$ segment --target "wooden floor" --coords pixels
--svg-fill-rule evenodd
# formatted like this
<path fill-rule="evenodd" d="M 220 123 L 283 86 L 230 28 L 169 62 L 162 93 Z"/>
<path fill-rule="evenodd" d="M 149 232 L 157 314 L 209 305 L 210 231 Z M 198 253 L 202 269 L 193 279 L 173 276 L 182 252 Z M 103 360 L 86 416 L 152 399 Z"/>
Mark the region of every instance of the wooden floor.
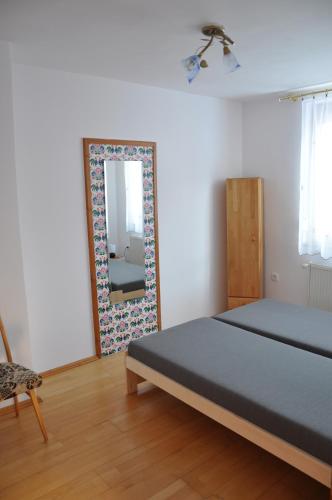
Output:
<path fill-rule="evenodd" d="M 18 419 L 11 415 L 1 415 L 0 420 L 0 498 L 20 500 L 37 499 L 152 499 L 156 500 L 169 499 L 280 500 L 328 500 L 328 490 L 314 481 L 163 392 L 146 384 L 139 395 L 125 396 L 125 376 L 123 355 L 116 355 L 46 379 L 39 393 L 43 399 L 42 407 L 49 434 L 49 442 L 45 446 L 31 407 L 24 409 Z"/>

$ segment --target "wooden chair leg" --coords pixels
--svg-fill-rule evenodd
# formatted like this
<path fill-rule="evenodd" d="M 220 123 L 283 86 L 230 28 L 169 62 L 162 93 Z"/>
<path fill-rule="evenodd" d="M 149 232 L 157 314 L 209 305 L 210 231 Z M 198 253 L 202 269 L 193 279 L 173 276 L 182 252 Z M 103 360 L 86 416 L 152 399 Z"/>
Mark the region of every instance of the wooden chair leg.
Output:
<path fill-rule="evenodd" d="M 31 399 L 37 419 L 42 433 L 45 441 L 46 442 L 48 441 L 48 437 L 46 428 L 42 414 L 40 408 L 36 393 L 34 389 L 28 391 L 27 392 Z"/>
<path fill-rule="evenodd" d="M 19 415 L 19 410 L 18 397 L 16 396 L 14 396 L 14 402 L 16 417 L 20 416 Z"/>

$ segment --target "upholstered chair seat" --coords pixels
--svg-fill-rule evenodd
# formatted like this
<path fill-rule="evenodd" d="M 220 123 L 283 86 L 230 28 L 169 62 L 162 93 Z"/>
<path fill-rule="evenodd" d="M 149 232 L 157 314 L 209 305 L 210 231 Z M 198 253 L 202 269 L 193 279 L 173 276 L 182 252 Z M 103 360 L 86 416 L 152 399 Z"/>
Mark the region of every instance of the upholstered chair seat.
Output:
<path fill-rule="evenodd" d="M 0 363 L 0 401 L 13 397 L 17 395 L 39 387 L 42 383 L 42 378 L 37 373 L 18 364 L 11 362 L 6 362 L 4 363 Z"/>
<path fill-rule="evenodd" d="M 41 386 L 42 382 L 42 377 L 35 372 L 21 365 L 14 363 L 8 341 L 4 325 L 0 316 L 0 341 L 2 337 L 7 360 L 8 361 L 0 363 L 0 402 L 7 399 L 12 398 L 14 399 L 14 405 L 16 416 L 19 416 L 19 405 L 18 394 L 26 393 L 30 398 L 45 442 L 49 441 L 44 420 L 40 408 L 37 394 L 35 389 Z"/>

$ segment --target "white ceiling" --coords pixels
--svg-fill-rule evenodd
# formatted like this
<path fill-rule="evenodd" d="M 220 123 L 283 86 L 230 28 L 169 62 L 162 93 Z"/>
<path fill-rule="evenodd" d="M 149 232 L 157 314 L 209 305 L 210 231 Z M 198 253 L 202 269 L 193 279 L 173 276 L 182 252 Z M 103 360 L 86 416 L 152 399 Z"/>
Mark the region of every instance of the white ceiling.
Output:
<path fill-rule="evenodd" d="M 13 42 L 13 55 L 16 62 L 101 76 L 206 95 L 239 98 L 284 91 L 332 81 L 332 0 L 98 0 L 0 0 L 0 39 Z M 180 60 L 193 53 L 201 44 L 199 28 L 204 24 L 212 22 L 224 24 L 226 31 L 235 41 L 234 51 L 242 66 L 241 70 L 227 75 L 223 73 L 220 44 L 211 48 L 207 54 L 209 68 L 202 71 L 189 88 Z"/>

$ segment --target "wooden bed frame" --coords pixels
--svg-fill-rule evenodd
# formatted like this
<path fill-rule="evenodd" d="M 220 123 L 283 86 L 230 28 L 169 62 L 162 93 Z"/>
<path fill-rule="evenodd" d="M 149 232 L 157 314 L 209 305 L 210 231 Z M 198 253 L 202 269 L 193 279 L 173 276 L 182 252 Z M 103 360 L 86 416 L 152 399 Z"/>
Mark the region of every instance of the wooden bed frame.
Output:
<path fill-rule="evenodd" d="M 138 289 L 140 290 L 136 290 L 129 292 L 124 292 L 121 290 L 116 290 L 110 293 L 110 300 L 112 304 L 116 304 L 125 301 L 137 298 L 140 298 L 145 296 L 145 289 Z"/>
<path fill-rule="evenodd" d="M 127 355 L 126 360 L 127 386 L 127 393 L 132 394 L 137 392 L 138 384 L 144 381 L 148 381 L 221 424 L 243 437 L 257 445 L 313 478 L 329 488 L 330 488 L 330 500 L 332 500 L 332 466 L 323 462 L 311 455 L 229 411 L 162 374 L 137 360 Z"/>

